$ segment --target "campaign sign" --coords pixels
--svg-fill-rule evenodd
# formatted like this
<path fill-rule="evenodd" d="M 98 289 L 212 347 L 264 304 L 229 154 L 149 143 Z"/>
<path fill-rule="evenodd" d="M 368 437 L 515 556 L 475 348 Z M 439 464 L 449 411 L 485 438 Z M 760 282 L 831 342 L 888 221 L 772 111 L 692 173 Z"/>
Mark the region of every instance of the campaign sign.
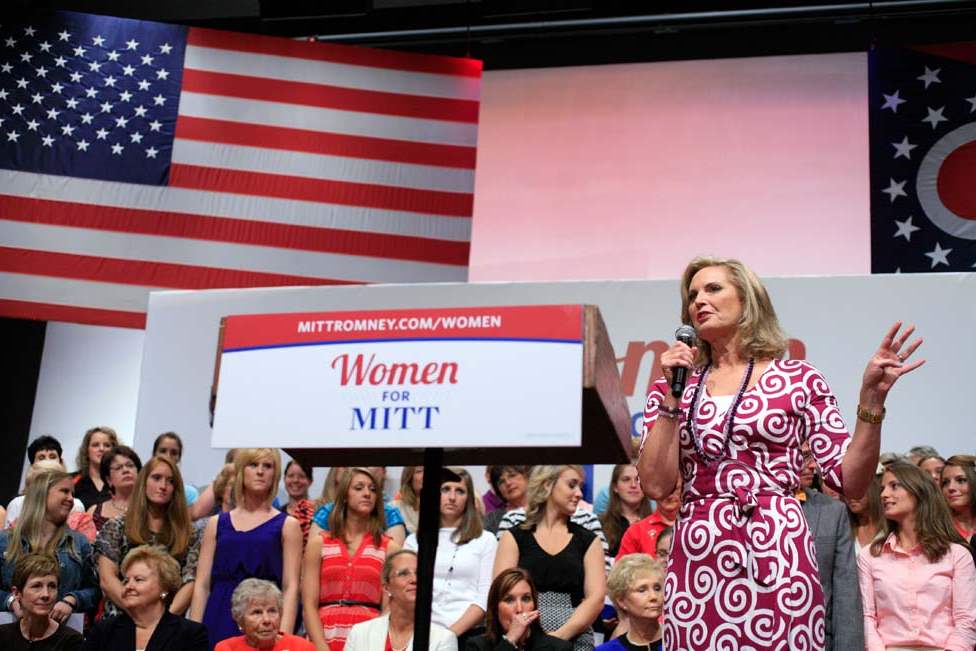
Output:
<path fill-rule="evenodd" d="M 244 315 L 225 317 L 212 441 L 214 447 L 363 448 L 580 446 L 583 314 L 581 305 L 555 305 Z"/>

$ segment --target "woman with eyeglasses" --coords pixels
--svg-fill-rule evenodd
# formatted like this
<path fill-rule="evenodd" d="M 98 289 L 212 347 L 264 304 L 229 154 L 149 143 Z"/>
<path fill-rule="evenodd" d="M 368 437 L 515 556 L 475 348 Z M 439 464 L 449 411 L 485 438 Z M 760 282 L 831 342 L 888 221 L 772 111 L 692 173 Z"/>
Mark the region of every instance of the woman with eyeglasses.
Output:
<path fill-rule="evenodd" d="M 144 544 L 161 547 L 179 563 L 181 583 L 168 602 L 169 611 L 182 616 L 189 606 L 193 591 L 196 569 L 200 551 L 200 533 L 191 523 L 183 489 L 183 482 L 178 468 L 169 458 L 157 456 L 150 459 L 140 471 L 126 512 L 102 525 L 94 545 L 94 558 L 98 568 L 101 587 L 106 596 L 105 615 L 112 616 L 121 613 L 125 590 L 121 565 L 129 551 Z"/>
<path fill-rule="evenodd" d="M 127 513 L 130 499 L 134 492 L 138 474 L 141 470 L 142 463 L 136 452 L 128 446 L 118 446 L 103 455 L 99 465 L 100 476 L 108 487 L 111 497 L 91 507 L 88 512 L 91 516 L 92 522 L 96 531 L 100 531 L 107 522 L 117 517 L 122 517 Z"/>
<path fill-rule="evenodd" d="M 497 544 L 495 536 L 483 530 L 472 478 L 464 468 L 444 468 L 441 475 L 440 494 L 440 525 L 434 571 L 431 613 L 431 621 L 452 631 L 458 638 L 459 647 L 463 647 L 465 640 L 484 631 L 483 625 Z M 417 551 L 419 544 L 416 534 L 412 534 L 406 539 L 405 548 Z"/>
<path fill-rule="evenodd" d="M 378 483 L 372 473 L 364 467 L 353 467 L 343 474 L 335 496 L 335 505 L 329 516 L 329 531 L 324 531 L 314 525 L 305 550 L 302 592 L 303 616 L 308 637 L 320 651 L 342 651 L 350 628 L 355 624 L 378 616 L 382 609 L 381 571 L 387 555 L 400 547 L 383 533 L 386 528 Z"/>
<path fill-rule="evenodd" d="M 350 631 L 344 649 L 348 651 L 376 651 L 383 649 L 390 651 L 407 651 L 413 648 L 417 579 L 417 556 L 415 552 L 404 549 L 392 553 L 387 557 L 382 569 L 382 582 L 390 611 L 382 616 L 354 625 Z M 458 651 L 457 639 L 451 631 L 431 622 L 428 649 L 432 651 Z"/>

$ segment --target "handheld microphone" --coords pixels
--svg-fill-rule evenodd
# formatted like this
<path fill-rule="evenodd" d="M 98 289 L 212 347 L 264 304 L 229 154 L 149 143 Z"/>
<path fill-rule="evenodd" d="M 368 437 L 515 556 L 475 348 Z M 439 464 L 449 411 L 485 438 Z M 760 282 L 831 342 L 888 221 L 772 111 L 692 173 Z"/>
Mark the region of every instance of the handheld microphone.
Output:
<path fill-rule="evenodd" d="M 674 369 L 671 385 L 671 392 L 673 397 L 680 399 L 685 387 L 688 369 L 682 366 Z M 697 336 L 695 329 L 689 325 L 682 325 L 675 331 L 675 338 L 679 341 L 689 346 L 694 346 Z"/>

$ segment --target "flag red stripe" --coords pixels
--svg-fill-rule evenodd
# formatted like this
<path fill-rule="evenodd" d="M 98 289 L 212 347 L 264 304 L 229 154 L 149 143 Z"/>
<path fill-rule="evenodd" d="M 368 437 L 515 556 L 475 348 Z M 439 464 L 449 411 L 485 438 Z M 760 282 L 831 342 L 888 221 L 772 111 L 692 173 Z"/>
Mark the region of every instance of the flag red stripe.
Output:
<path fill-rule="evenodd" d="M 329 62 L 407 71 L 481 78 L 482 64 L 481 60 L 444 57 L 378 49 L 347 46 L 337 44 L 317 43 L 251 34 L 245 34 L 194 27 L 189 30 L 188 45 Z"/>
<path fill-rule="evenodd" d="M 0 272 L 36 275 L 116 284 L 183 289 L 268 287 L 290 285 L 313 285 L 360 284 L 353 282 L 300 276 L 178 264 L 50 252 L 0 246 Z"/>
<path fill-rule="evenodd" d="M 316 107 L 422 119 L 477 123 L 479 103 L 474 101 L 413 95 L 339 87 L 330 85 L 280 80 L 268 78 L 206 71 L 187 68 L 183 73 L 182 91 Z"/>
<path fill-rule="evenodd" d="M 302 152 L 423 165 L 471 169 L 475 169 L 476 157 L 476 147 L 471 147 L 425 143 L 361 136 L 355 136 L 284 127 L 276 127 L 180 115 L 175 129 L 177 138 Z"/>
<path fill-rule="evenodd" d="M 232 170 L 174 163 L 171 167 L 169 185 L 175 187 L 267 197 L 271 197 L 390 210 L 394 210 L 467 218 L 473 213 L 473 194 L 459 193 L 350 182 L 316 179 L 286 175 Z"/>
<path fill-rule="evenodd" d="M 47 321 L 61 321 L 93 325 L 145 329 L 146 313 L 81 307 L 48 303 L 0 299 L 0 317 Z"/>
<path fill-rule="evenodd" d="M 112 207 L 50 200 L 32 199 L 0 194 L 0 219 L 81 228 L 148 235 L 165 236 L 312 251 L 463 266 L 467 265 L 471 243 L 428 239 L 416 237 L 322 228 L 141 209 Z"/>

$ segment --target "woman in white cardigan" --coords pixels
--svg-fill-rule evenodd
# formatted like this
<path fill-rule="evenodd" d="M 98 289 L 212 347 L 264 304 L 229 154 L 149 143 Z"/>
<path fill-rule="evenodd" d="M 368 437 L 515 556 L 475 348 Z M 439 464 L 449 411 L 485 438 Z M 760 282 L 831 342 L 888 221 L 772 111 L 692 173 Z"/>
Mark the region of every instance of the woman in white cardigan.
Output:
<path fill-rule="evenodd" d="M 414 617 L 417 583 L 417 556 L 415 552 L 404 549 L 387 556 L 382 573 L 382 581 L 389 603 L 389 614 L 354 625 L 350 631 L 344 651 L 373 651 L 390 648 L 394 651 L 406 651 L 413 648 Z M 458 651 L 457 638 L 447 629 L 431 622 L 429 647 L 430 651 Z"/>
<path fill-rule="evenodd" d="M 440 527 L 433 582 L 431 621 L 450 630 L 459 638 L 458 646 L 463 649 L 466 638 L 483 634 L 487 597 L 493 576 L 492 572 L 497 546 L 496 536 L 483 530 L 481 517 L 477 504 L 479 497 L 475 492 L 470 474 L 462 468 L 443 468 L 440 483 Z M 417 534 L 411 534 L 403 545 L 407 549 L 418 550 Z"/>

